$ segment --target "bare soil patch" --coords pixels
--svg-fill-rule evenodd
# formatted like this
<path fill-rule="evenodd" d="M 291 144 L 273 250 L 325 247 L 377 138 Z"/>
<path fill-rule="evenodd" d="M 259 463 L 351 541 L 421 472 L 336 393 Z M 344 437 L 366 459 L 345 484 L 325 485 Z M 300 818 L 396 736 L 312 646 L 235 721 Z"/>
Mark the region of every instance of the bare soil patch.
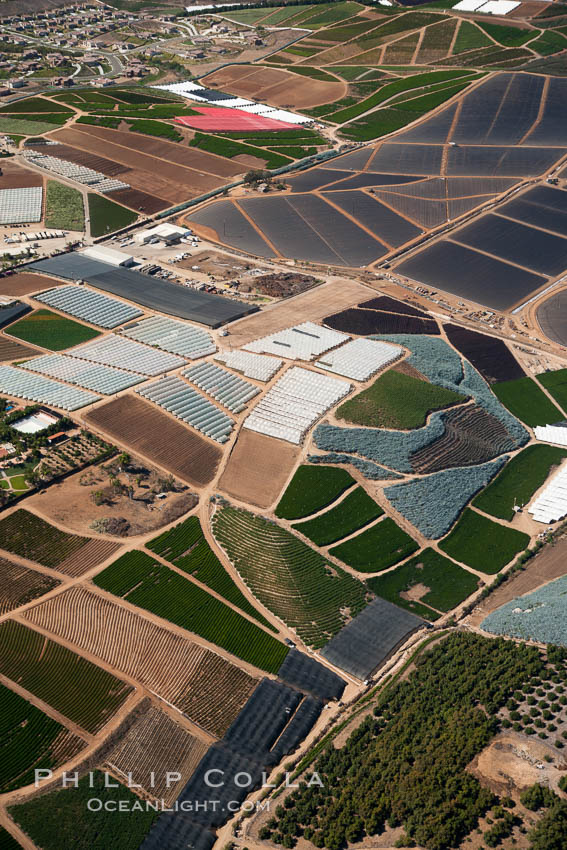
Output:
<path fill-rule="evenodd" d="M 99 538 L 92 538 L 85 545 L 62 561 L 57 567 L 57 571 L 74 578 L 83 575 L 93 567 L 96 566 L 112 556 L 118 549 L 121 545 L 110 540 Z"/>
<path fill-rule="evenodd" d="M 198 264 L 200 272 L 207 274 L 213 274 L 218 278 L 222 278 L 230 281 L 244 272 L 258 268 L 256 264 L 248 259 L 242 258 L 237 258 L 217 252 L 213 250 L 202 250 L 176 264 L 181 268 L 189 269 Z"/>
<path fill-rule="evenodd" d="M 3 334 L 0 334 L 0 361 L 3 362 L 22 359 L 40 354 L 42 352 L 34 348 L 19 343 Z"/>
<path fill-rule="evenodd" d="M 0 278 L 0 295 L 21 296 L 45 290 L 57 286 L 61 286 L 65 282 L 47 276 L 29 273 L 30 272 L 20 272 L 22 273 L 11 274 L 4 277 Z"/>
<path fill-rule="evenodd" d="M 101 147 L 115 160 L 124 164 L 132 169 L 127 176 L 127 181 L 132 187 L 164 199 L 173 204 L 180 203 L 191 197 L 195 197 L 223 184 L 226 180 L 184 168 L 178 165 L 138 151 L 112 143 L 110 139 L 102 139 L 91 133 L 69 128 L 53 134 L 53 138 L 79 147 L 90 152 L 97 153 Z"/>
<path fill-rule="evenodd" d="M 305 321 L 318 321 L 327 315 L 331 309 L 339 311 L 368 298 L 370 290 L 358 282 L 351 280 L 335 280 L 293 298 L 282 304 L 277 305 L 277 309 L 269 308 L 231 325 L 230 334 L 225 340 L 231 348 L 237 348 L 257 338 Z"/>
<path fill-rule="evenodd" d="M 468 769 L 484 784 L 489 786 L 493 791 L 501 793 L 524 789 L 536 783 L 549 786 L 557 792 L 559 779 L 564 775 L 566 765 L 563 759 L 558 756 L 558 751 L 551 745 L 539 740 L 514 732 L 507 732 L 497 735 L 494 739 L 473 761 Z M 552 764 L 545 761 L 545 756 L 553 758 Z"/>
<path fill-rule="evenodd" d="M 201 486 L 209 483 L 215 475 L 222 453 L 218 447 L 187 428 L 149 403 L 136 396 L 126 394 L 91 411 L 85 417 L 89 424 L 104 431 L 118 442 L 151 459 L 181 479 L 195 486 Z"/>
<path fill-rule="evenodd" d="M 0 189 L 38 187 L 43 185 L 43 178 L 41 174 L 23 168 L 18 164 L 5 159 L 0 162 L 1 173 L 0 178 Z"/>
<path fill-rule="evenodd" d="M 93 530 L 106 535 L 122 538 L 143 534 L 160 528 L 191 510 L 197 503 L 197 497 L 183 485 L 173 481 L 174 490 L 164 492 L 167 476 L 134 460 L 125 472 L 116 469 L 116 462 L 111 461 L 76 473 L 28 499 L 29 505 L 47 519 L 81 534 L 92 534 Z M 110 475 L 115 475 L 122 488 L 133 487 L 131 497 L 126 489 L 121 491 L 110 483 Z M 94 497 L 98 492 L 104 495 L 104 503 L 96 505 Z M 156 498 L 157 493 L 163 494 L 163 498 Z"/>
<path fill-rule="evenodd" d="M 123 189 L 112 192 L 111 199 L 116 201 L 139 212 L 144 212 L 151 215 L 164 209 L 170 206 L 170 202 L 154 195 L 150 195 L 137 189 L 130 188 L 128 189 Z"/>
<path fill-rule="evenodd" d="M 271 297 L 282 298 L 291 297 L 302 293 L 319 284 L 320 280 L 309 275 L 305 275 L 293 272 L 277 272 L 257 277 L 250 277 L 243 280 L 239 288 L 240 292 L 256 291 L 260 294 L 267 295 Z"/>
<path fill-rule="evenodd" d="M 529 562 L 526 568 L 507 581 L 476 606 L 467 622 L 477 628 L 488 615 L 508 602 L 531 592 L 555 579 L 559 578 L 567 573 L 567 536 L 553 545 L 549 545 L 545 548 Z"/>
<path fill-rule="evenodd" d="M 347 89 L 347 84 L 339 81 L 327 82 L 303 77 L 299 80 L 297 75 L 287 71 L 262 67 L 255 70 L 245 66 L 233 66 L 209 75 L 206 79 L 206 84 L 214 86 L 222 86 L 230 92 L 241 96 L 264 100 L 276 106 L 291 106 L 297 108 L 308 108 L 333 102 L 345 96 Z"/>
<path fill-rule="evenodd" d="M 234 498 L 242 502 L 249 503 L 261 508 L 266 508 L 275 502 L 290 474 L 299 454 L 299 447 L 246 429 L 242 429 L 236 442 L 224 471 L 219 481 L 219 488 Z"/>

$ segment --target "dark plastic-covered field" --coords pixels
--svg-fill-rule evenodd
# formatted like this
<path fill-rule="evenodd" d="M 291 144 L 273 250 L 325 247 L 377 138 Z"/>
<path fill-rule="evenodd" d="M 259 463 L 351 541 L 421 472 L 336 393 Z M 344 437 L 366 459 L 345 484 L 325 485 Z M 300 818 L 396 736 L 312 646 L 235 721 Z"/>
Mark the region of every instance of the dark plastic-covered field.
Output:
<path fill-rule="evenodd" d="M 344 690 L 345 684 L 344 680 L 314 659 L 293 648 L 291 648 L 278 672 L 279 678 L 295 687 L 312 694 L 319 699 L 324 700 L 340 699 Z"/>
<path fill-rule="evenodd" d="M 329 316 L 323 320 L 326 325 L 338 331 L 362 335 L 377 334 L 440 334 L 437 323 L 432 319 L 424 319 L 408 315 L 403 315 L 363 309 L 351 308 Z"/>
<path fill-rule="evenodd" d="M 243 251 L 265 257 L 275 257 L 274 252 L 268 244 L 232 201 L 225 200 L 204 207 L 192 215 L 192 222 L 211 228 L 216 232 L 219 241 Z"/>
<path fill-rule="evenodd" d="M 547 186 L 536 186 L 517 198 L 509 202 L 498 210 L 499 214 L 536 227 L 551 231 L 567 238 L 567 192 Z"/>
<path fill-rule="evenodd" d="M 361 308 L 383 311 L 422 317 L 427 318 L 427 313 L 411 305 L 388 296 L 379 296 L 357 305 Z"/>
<path fill-rule="evenodd" d="M 422 251 L 397 266 L 397 272 L 432 288 L 439 288 L 497 310 L 506 310 L 524 301 L 547 282 L 547 278 L 502 261 L 447 240 L 443 240 L 427 247 Z"/>
<path fill-rule="evenodd" d="M 450 342 L 478 369 L 486 380 L 491 383 L 524 377 L 525 373 L 511 352 L 502 340 L 465 328 L 451 324 L 447 324 L 444 329 Z"/>
<path fill-rule="evenodd" d="M 353 217 L 391 247 L 397 247 L 421 235 L 422 230 L 389 208 L 362 191 L 333 191 L 325 193 L 326 197 L 349 215 Z"/>
<path fill-rule="evenodd" d="M 482 217 L 464 228 L 451 234 L 451 238 L 455 241 L 532 270 L 536 272 L 554 277 L 562 272 L 567 266 L 567 239 L 492 213 Z"/>
<path fill-rule="evenodd" d="M 424 625 L 424 621 L 410 612 L 404 611 L 393 604 L 377 597 L 337 635 L 324 647 L 321 654 L 332 663 L 362 680 L 366 680 L 376 668 L 384 663 L 397 647 L 415 631 Z"/>

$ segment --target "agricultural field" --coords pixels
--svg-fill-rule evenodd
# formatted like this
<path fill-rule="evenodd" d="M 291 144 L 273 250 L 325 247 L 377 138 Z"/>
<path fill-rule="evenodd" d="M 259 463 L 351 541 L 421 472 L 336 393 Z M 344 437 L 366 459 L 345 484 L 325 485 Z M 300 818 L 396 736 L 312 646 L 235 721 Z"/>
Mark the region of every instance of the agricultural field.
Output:
<path fill-rule="evenodd" d="M 532 592 L 511 600 L 493 612 L 481 623 L 481 627 L 492 634 L 512 636 L 524 640 L 532 640 L 544 643 L 554 643 L 563 648 L 567 640 L 565 603 L 567 586 L 567 578 L 563 576 Z M 521 616 L 517 615 L 520 610 Z"/>
<path fill-rule="evenodd" d="M 182 627 L 201 636 L 251 664 L 272 673 L 276 673 L 288 651 L 285 645 L 192 582 L 140 551 L 132 551 L 124 555 L 93 579 L 97 586 Z"/>
<path fill-rule="evenodd" d="M 60 638 L 71 641 L 78 649 L 86 651 L 154 692 L 212 734 L 221 737 L 241 710 L 257 685 L 257 680 L 219 655 L 168 629 L 153 622 L 143 615 L 123 607 L 111 599 L 83 586 L 75 586 L 51 599 L 37 604 L 26 611 L 25 619 Z"/>
<path fill-rule="evenodd" d="M 373 521 L 384 513 L 380 507 L 366 492 L 362 487 L 357 487 L 352 491 L 338 504 L 313 519 L 294 524 L 293 528 L 307 537 L 318 546 L 326 546 L 348 536 Z"/>
<path fill-rule="evenodd" d="M 47 639 L 41 634 L 17 622 L 9 620 L 0 625 L 0 672 L 42 700 L 91 734 L 98 732 L 120 707 L 132 691 L 130 686 L 60 644 Z"/>
<path fill-rule="evenodd" d="M 368 573 L 378 572 L 391 566 L 406 558 L 418 549 L 418 544 L 389 517 L 385 517 L 370 528 L 347 541 L 334 547 L 329 551 L 332 555 L 358 571 Z"/>
<path fill-rule="evenodd" d="M 431 621 L 435 621 L 443 614 L 455 608 L 479 588 L 479 578 L 441 555 L 435 550 L 428 548 L 394 570 L 367 580 L 368 587 L 377 595 Z"/>
<path fill-rule="evenodd" d="M 0 684 L 0 752 L 2 756 L 0 763 L 0 790 L 4 793 L 34 782 L 34 770 L 40 767 L 54 769 L 67 761 L 82 750 L 86 743 L 22 697 Z M 4 849 L 3 837 L 0 832 L 1 845 Z"/>
<path fill-rule="evenodd" d="M 529 535 L 505 525 L 492 521 L 469 508 L 464 513 L 450 534 L 439 543 L 440 548 L 452 558 L 486 574 L 494 574 L 498 572 L 524 550 L 529 546 Z"/>
<path fill-rule="evenodd" d="M 525 373 L 503 340 L 454 325 L 448 324 L 443 327 L 449 340 L 473 365 L 490 384 L 519 379 L 525 376 Z"/>
<path fill-rule="evenodd" d="M 89 543 L 89 539 L 64 532 L 49 524 L 34 514 L 19 508 L 13 513 L 0 521 L 0 538 L 4 549 L 11 553 L 38 563 L 56 570 L 61 564 L 77 554 L 82 547 Z"/>
<path fill-rule="evenodd" d="M 323 466 L 314 468 L 307 465 L 301 465 L 297 470 L 278 504 L 275 512 L 277 516 L 284 519 L 293 520 L 303 518 L 319 511 L 331 504 L 347 489 L 356 482 L 346 470 Z"/>
<path fill-rule="evenodd" d="M 267 627 L 275 631 L 274 627 L 266 620 L 248 600 L 232 579 L 206 541 L 198 517 L 193 516 L 146 544 L 147 548 L 190 575 Z"/>
<path fill-rule="evenodd" d="M 556 371 L 542 373 L 536 376 L 538 381 L 548 392 L 552 396 L 563 411 L 567 411 L 567 369 L 561 369 Z"/>
<path fill-rule="evenodd" d="M 5 614 L 45 594 L 59 585 L 58 580 L 22 566 L 6 558 L 0 558 L 0 576 L 2 580 L 0 594 L 0 614 Z"/>
<path fill-rule="evenodd" d="M 492 387 L 495 394 L 511 413 L 523 422 L 532 427 L 554 423 L 564 419 L 564 415 L 545 394 L 537 384 L 530 377 L 523 377 L 515 380 L 499 382 Z"/>
<path fill-rule="evenodd" d="M 77 787 L 55 790 L 10 808 L 10 814 L 16 822 L 32 839 L 36 845 L 44 850 L 108 850 L 119 834 L 122 850 L 137 850 L 158 816 L 155 811 L 132 811 L 132 805 L 140 799 L 122 784 L 112 783 L 118 787 L 105 787 L 105 774 L 95 770 L 92 788 L 88 774 L 81 778 Z M 88 812 L 87 803 L 92 798 L 100 799 L 103 807 L 97 812 Z M 111 813 L 104 805 L 108 801 L 117 806 Z M 118 804 L 123 801 L 123 808 L 118 811 Z"/>
<path fill-rule="evenodd" d="M 431 412 L 457 404 L 463 404 L 463 396 L 455 392 L 417 378 L 393 368 L 377 378 L 371 386 L 340 406 L 337 411 L 337 418 L 352 424 L 395 429 L 415 429 L 423 426 Z"/>
<path fill-rule="evenodd" d="M 147 455 L 180 479 L 194 486 L 201 486 L 212 480 L 221 457 L 221 452 L 217 446 L 160 411 L 157 407 L 136 396 L 121 396 L 89 412 L 85 418 L 95 427 L 100 428 L 113 439 L 126 444 L 136 453 Z"/>
<path fill-rule="evenodd" d="M 322 556 L 291 533 L 269 521 L 246 511 L 228 506 L 216 509 L 212 525 L 216 538 L 256 598 L 298 634 L 305 643 L 314 648 L 319 648 L 341 629 L 346 620 L 346 610 L 352 618 L 366 606 L 367 594 L 362 583 L 333 565 L 329 565 Z"/>
<path fill-rule="evenodd" d="M 137 218 L 137 214 L 126 208 L 117 204 L 105 197 L 92 193 L 88 193 L 88 203 L 91 235 L 95 238 L 121 229 L 133 223 Z"/>
<path fill-rule="evenodd" d="M 99 331 L 46 309 L 38 309 L 10 326 L 8 330 L 11 335 L 28 343 L 52 351 L 59 351 L 86 342 L 99 336 Z"/>
<path fill-rule="evenodd" d="M 480 493 L 473 501 L 473 505 L 482 511 L 496 517 L 511 521 L 515 515 L 514 506 L 526 507 L 535 493 L 545 482 L 557 466 L 567 458 L 567 450 L 547 445 L 530 445 L 513 458 L 509 462 L 487 488 Z"/>
<path fill-rule="evenodd" d="M 53 180 L 48 180 L 46 189 L 45 212 L 45 226 L 51 228 L 83 232 L 85 228 L 85 217 L 83 196 L 79 190 Z"/>

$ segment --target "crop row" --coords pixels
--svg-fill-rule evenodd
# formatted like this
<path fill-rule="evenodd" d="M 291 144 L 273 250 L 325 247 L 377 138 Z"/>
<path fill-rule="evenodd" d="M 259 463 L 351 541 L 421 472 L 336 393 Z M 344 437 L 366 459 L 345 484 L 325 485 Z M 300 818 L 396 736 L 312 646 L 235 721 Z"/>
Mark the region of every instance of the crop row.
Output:
<path fill-rule="evenodd" d="M 0 537 L 2 548 L 16 555 L 27 558 L 48 567 L 55 568 L 68 557 L 75 553 L 88 542 L 88 538 L 69 534 L 58 529 L 36 516 L 24 510 L 20 509 L 0 521 Z"/>
<path fill-rule="evenodd" d="M 55 709 L 91 733 L 96 733 L 109 719 L 129 695 L 131 687 L 70 650 L 17 622 L 9 620 L 0 625 L 0 672 L 43 700 Z"/>
<path fill-rule="evenodd" d="M 343 464 L 352 464 L 366 478 L 370 480 L 390 480 L 400 478 L 399 474 L 384 468 L 376 464 L 353 455 L 332 452 L 324 455 L 310 455 L 306 458 L 310 463 Z"/>
<path fill-rule="evenodd" d="M 275 512 L 278 517 L 290 520 L 303 518 L 319 511 L 326 507 L 338 498 L 348 487 L 352 486 L 355 482 L 351 475 L 345 470 L 322 466 L 315 468 L 303 464 L 297 470 L 278 504 Z"/>
<path fill-rule="evenodd" d="M 346 623 L 348 612 L 353 617 L 363 609 L 367 600 L 366 590 L 361 582 L 334 566 L 329 564 L 313 549 L 300 541 L 296 536 L 272 522 L 239 509 L 224 507 L 216 512 L 213 521 L 214 533 L 246 583 L 258 599 L 270 610 L 298 633 L 307 644 L 316 648 L 323 646 Z"/>
<path fill-rule="evenodd" d="M 207 543 L 198 517 L 193 516 L 146 544 L 149 549 L 191 575 L 201 582 L 270 629 L 275 630 L 273 626 L 267 621 L 247 599 L 227 572 L 218 558 Z"/>
<path fill-rule="evenodd" d="M 418 544 L 388 516 L 370 528 L 347 541 L 331 549 L 331 554 L 343 561 L 353 568 L 362 572 L 377 572 L 399 562 L 410 555 L 418 549 Z"/>
<path fill-rule="evenodd" d="M 328 545 L 349 535 L 366 525 L 384 513 L 377 503 L 370 497 L 362 487 L 357 487 L 339 504 L 333 508 L 310 520 L 295 524 L 294 528 L 306 536 L 317 545 Z"/>
<path fill-rule="evenodd" d="M 248 662 L 268 672 L 277 673 L 288 651 L 285 645 L 192 582 L 165 566 L 156 562 L 143 552 L 133 551 L 125 554 L 95 578 L 95 584 L 126 599 L 131 603 L 147 610 L 197 634 Z"/>

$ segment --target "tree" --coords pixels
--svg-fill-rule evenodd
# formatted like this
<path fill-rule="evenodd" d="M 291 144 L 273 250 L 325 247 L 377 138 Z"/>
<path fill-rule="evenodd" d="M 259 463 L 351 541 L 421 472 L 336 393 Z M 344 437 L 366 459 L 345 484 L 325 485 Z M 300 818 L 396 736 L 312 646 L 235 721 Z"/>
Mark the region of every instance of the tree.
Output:
<path fill-rule="evenodd" d="M 567 802 L 560 801 L 549 809 L 533 830 L 529 833 L 530 845 L 530 850 L 565 850 L 565 838 L 567 835 Z"/>
<path fill-rule="evenodd" d="M 131 462 L 131 458 L 129 454 L 125 452 L 122 452 L 117 459 L 121 471 L 124 471 Z"/>

